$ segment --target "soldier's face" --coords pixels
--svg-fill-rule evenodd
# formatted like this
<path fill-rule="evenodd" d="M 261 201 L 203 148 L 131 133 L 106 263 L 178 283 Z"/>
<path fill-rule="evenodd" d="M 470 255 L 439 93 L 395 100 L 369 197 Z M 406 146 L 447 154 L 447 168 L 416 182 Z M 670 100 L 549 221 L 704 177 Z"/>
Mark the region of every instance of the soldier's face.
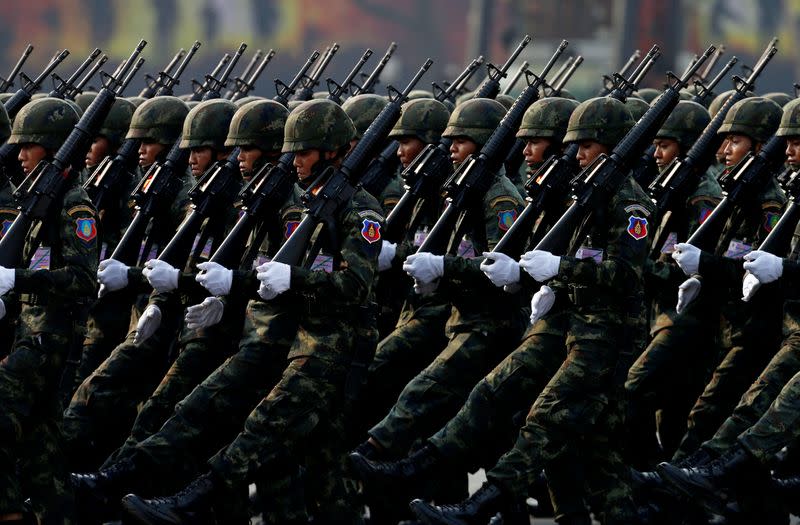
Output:
<path fill-rule="evenodd" d="M 663 169 L 673 161 L 680 154 L 680 146 L 676 140 L 667 138 L 658 138 L 653 141 L 655 147 L 654 158 L 659 169 Z"/>
<path fill-rule="evenodd" d="M 545 161 L 545 151 L 551 146 L 552 142 L 550 139 L 538 137 L 534 137 L 526 139 L 526 145 L 523 151 L 526 164 L 530 167 Z"/>
<path fill-rule="evenodd" d="M 609 150 L 608 147 L 593 140 L 584 140 L 579 142 L 578 147 L 578 152 L 576 156 L 580 167 L 582 169 L 589 165 L 595 158 L 604 153 L 608 154 Z"/>
<path fill-rule="evenodd" d="M 85 158 L 85 164 L 87 168 L 90 168 L 97 165 L 109 154 L 110 144 L 106 137 L 98 136 L 94 140 Z"/>
<path fill-rule="evenodd" d="M 158 156 L 167 148 L 164 145 L 150 141 L 143 141 L 140 145 L 138 152 L 139 156 L 139 166 L 145 168 L 153 164 Z"/>
<path fill-rule="evenodd" d="M 406 137 L 401 137 L 397 139 L 399 144 L 397 154 L 404 168 L 410 164 L 425 147 L 425 143 L 417 137 L 412 137 L 408 136 Z"/>
<path fill-rule="evenodd" d="M 24 173 L 26 176 L 35 168 L 37 164 L 47 156 L 47 150 L 41 145 L 34 143 L 26 143 L 21 145 L 18 158 Z"/>
<path fill-rule="evenodd" d="M 715 154 L 717 163 L 721 164 L 725 162 L 725 156 L 724 152 L 727 147 L 728 143 L 728 142 L 727 138 L 723 140 L 723 141 Z"/>
<path fill-rule="evenodd" d="M 453 164 L 457 165 L 464 161 L 468 156 L 477 152 L 478 148 L 475 142 L 465 137 L 454 137 L 450 149 L 450 157 Z"/>
<path fill-rule="evenodd" d="M 212 148 L 205 146 L 201 147 L 195 147 L 190 150 L 189 164 L 191 171 L 193 177 L 198 178 L 210 167 L 214 159 L 214 152 Z"/>
<path fill-rule="evenodd" d="M 249 180 L 249 177 L 254 168 L 254 165 L 257 160 L 262 157 L 262 150 L 253 146 L 242 146 L 237 157 L 240 171 L 245 180 Z"/>
<path fill-rule="evenodd" d="M 332 159 L 336 156 L 336 152 L 329 151 L 323 152 L 318 149 L 307 149 L 296 152 L 293 163 L 300 181 L 303 181 L 307 179 L 312 175 L 314 166 L 322 159 L 328 160 Z"/>
<path fill-rule="evenodd" d="M 735 134 L 729 134 L 726 139 L 727 143 L 724 153 L 724 160 L 726 167 L 730 167 L 734 166 L 749 152 L 753 149 L 753 143 L 751 139 L 745 135 Z"/>
<path fill-rule="evenodd" d="M 800 136 L 791 136 L 787 138 L 786 155 L 788 164 L 795 166 L 800 166 Z"/>

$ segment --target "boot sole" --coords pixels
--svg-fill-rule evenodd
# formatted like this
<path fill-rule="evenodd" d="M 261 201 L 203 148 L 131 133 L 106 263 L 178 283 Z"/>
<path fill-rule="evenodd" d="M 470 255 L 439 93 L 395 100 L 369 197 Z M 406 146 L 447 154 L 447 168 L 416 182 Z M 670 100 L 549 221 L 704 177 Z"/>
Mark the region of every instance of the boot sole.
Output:
<path fill-rule="evenodd" d="M 714 493 L 708 489 L 703 487 L 698 487 L 694 485 L 688 486 L 685 478 L 680 468 L 669 465 L 665 466 L 657 465 L 657 470 L 662 479 L 680 496 L 684 499 L 699 505 L 709 511 L 719 515 L 725 515 L 727 507 L 727 501 L 723 501 Z M 675 471 L 681 472 L 679 475 Z"/>

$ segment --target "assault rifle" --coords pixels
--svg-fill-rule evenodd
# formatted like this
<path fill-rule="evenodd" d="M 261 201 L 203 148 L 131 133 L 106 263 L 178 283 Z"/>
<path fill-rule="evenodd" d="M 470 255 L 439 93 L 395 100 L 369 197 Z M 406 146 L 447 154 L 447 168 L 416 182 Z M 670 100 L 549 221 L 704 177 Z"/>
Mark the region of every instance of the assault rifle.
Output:
<path fill-rule="evenodd" d="M 231 101 L 236 101 L 247 96 L 254 87 L 256 82 L 265 68 L 275 55 L 275 51 L 271 49 L 269 51 L 257 65 L 248 78 L 247 75 L 251 69 L 248 69 L 242 76 L 242 78 L 235 78 L 236 86 L 235 92 L 230 98 Z"/>
<path fill-rule="evenodd" d="M 284 106 L 288 107 L 289 97 L 295 94 L 297 86 L 305 79 L 309 79 L 307 72 L 321 55 L 315 49 L 293 79 L 288 85 L 284 83 L 279 79 L 275 79 L 275 84 L 277 93 L 273 100 L 280 103 Z"/>
<path fill-rule="evenodd" d="M 331 78 L 326 79 L 327 86 L 329 93 L 328 99 L 340 104 L 342 103 L 342 95 L 348 92 L 351 84 L 353 80 L 366 62 L 370 58 L 373 53 L 371 49 L 367 48 L 363 54 L 346 77 L 340 84 Z"/>
<path fill-rule="evenodd" d="M 210 79 L 217 77 L 226 65 L 232 60 L 231 54 L 225 53 L 210 74 L 206 75 L 204 82 L 201 84 L 196 80 L 192 79 L 192 94 L 191 101 L 200 101 L 208 90 L 210 86 L 211 81 Z"/>
<path fill-rule="evenodd" d="M 14 81 L 21 68 L 27 60 L 34 48 L 31 44 L 28 44 L 17 62 L 8 75 L 6 80 L 0 76 L 0 92 L 7 92 L 9 88 L 13 86 Z"/>
<path fill-rule="evenodd" d="M 478 88 L 473 98 L 495 98 L 500 91 L 500 80 L 506 77 L 508 70 L 520 54 L 531 41 L 531 37 L 526 35 L 518 45 L 503 65 L 499 68 L 491 63 L 487 65 L 488 76 Z"/>
<path fill-rule="evenodd" d="M 705 80 L 700 81 L 696 80 L 695 83 L 695 91 L 696 91 L 691 100 L 704 105 L 706 101 L 714 95 L 713 90 L 734 66 L 738 61 L 737 57 L 733 56 L 723 68 L 718 73 L 712 80 L 706 83 Z"/>
<path fill-rule="evenodd" d="M 319 83 L 321 76 L 331 61 L 338 51 L 340 47 L 338 43 L 334 43 L 331 47 L 328 48 L 320 61 L 316 66 L 314 71 L 309 75 L 301 79 L 302 87 L 293 95 L 293 100 L 307 101 L 312 99 L 314 89 Z"/>
<path fill-rule="evenodd" d="M 614 88 L 617 87 L 616 79 L 627 76 L 628 72 L 639 59 L 641 55 L 640 50 L 636 49 L 630 56 L 626 62 L 618 72 L 612 75 L 604 75 L 602 76 L 604 87 L 598 92 L 597 96 L 608 96 Z"/>
<path fill-rule="evenodd" d="M 572 62 L 569 67 L 558 80 L 551 86 L 551 90 L 548 94 L 549 97 L 559 97 L 566 84 L 571 78 L 576 70 L 583 63 L 584 59 L 581 55 L 577 55 Z"/>
<path fill-rule="evenodd" d="M 4 105 L 10 119 L 13 119 L 22 107 L 30 101 L 33 94 L 37 92 L 42 83 L 69 54 L 69 50 L 63 50 L 55 55 L 42 72 L 34 79 L 30 79 L 23 73 L 19 74 L 24 83 L 15 93 L 15 94 L 6 101 Z"/>
<path fill-rule="evenodd" d="M 523 61 L 517 71 L 514 75 L 509 81 L 506 86 L 501 93 L 504 94 L 510 94 L 511 92 L 519 81 L 525 74 L 527 72 L 530 65 L 528 61 Z"/>
<path fill-rule="evenodd" d="M 101 90 L 86 110 L 64 143 L 55 154 L 53 160 L 40 162 L 15 192 L 19 213 L 10 228 L 0 242 L 0 265 L 10 268 L 17 267 L 22 261 L 24 244 L 33 222 L 45 220 L 52 203 L 59 198 L 71 176 L 70 167 L 85 151 L 101 126 L 116 98 L 121 92 L 126 77 L 147 42 L 142 39 L 130 56 L 118 69 L 115 75 L 107 77 Z"/>
<path fill-rule="evenodd" d="M 144 98 L 150 98 L 154 96 L 163 83 L 163 80 L 170 75 L 175 67 L 184 56 L 186 52 L 182 47 L 173 57 L 164 69 L 155 78 L 148 74 L 145 75 L 145 79 L 146 87 L 142 89 L 138 96 Z M 195 42 L 195 45 L 199 46 L 199 42 Z"/>
<path fill-rule="evenodd" d="M 93 52 L 86 59 L 67 80 L 63 79 L 55 73 L 52 76 L 55 86 L 49 93 L 47 96 L 62 99 L 68 98 L 68 95 L 78 88 L 76 84 L 79 78 L 101 53 L 100 48 L 95 48 Z M 84 84 L 89 80 L 86 77 Z"/>
<path fill-rule="evenodd" d="M 258 62 L 263 56 L 263 51 L 259 48 L 254 54 L 242 73 L 240 77 L 234 77 L 234 87 L 229 89 L 226 93 L 222 98 L 226 99 L 231 100 L 233 96 L 238 88 L 240 83 L 250 75 L 253 69 Z"/>
<path fill-rule="evenodd" d="M 359 86 L 356 82 L 351 82 L 351 86 L 353 86 L 351 93 L 353 96 L 367 93 L 374 93 L 375 87 L 379 81 L 379 78 L 383 70 L 397 48 L 397 44 L 392 42 L 380 61 L 370 74 L 361 73 L 361 75 L 364 79 L 363 84 Z"/>
<path fill-rule="evenodd" d="M 479 55 L 474 61 L 477 63 L 477 67 L 461 80 L 449 99 L 447 99 L 454 103 L 458 97 L 469 91 L 468 84 L 471 79 L 481 66 L 485 63 L 485 59 L 483 55 Z"/>
<path fill-rule="evenodd" d="M 245 43 L 241 43 L 239 47 L 228 64 L 225 70 L 219 78 L 209 74 L 206 78 L 206 83 L 207 87 L 205 92 L 202 96 L 202 101 L 220 98 L 220 90 L 227 85 L 228 79 L 234 68 L 238 62 L 247 46 Z"/>

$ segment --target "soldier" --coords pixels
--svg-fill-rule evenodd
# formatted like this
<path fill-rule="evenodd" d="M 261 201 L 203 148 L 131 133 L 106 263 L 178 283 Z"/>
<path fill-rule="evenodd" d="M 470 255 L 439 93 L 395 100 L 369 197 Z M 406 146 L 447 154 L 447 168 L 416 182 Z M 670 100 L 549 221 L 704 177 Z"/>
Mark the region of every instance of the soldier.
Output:
<path fill-rule="evenodd" d="M 0 459 L 3 474 L 0 479 L 0 521 L 7 523 L 23 523 L 27 509 L 23 501 L 30 496 L 35 517 L 28 517 L 35 522 L 70 522 L 72 505 L 60 440 L 61 406 L 57 398 L 57 390 L 67 352 L 86 321 L 80 315 L 95 292 L 94 274 L 97 266 L 97 237 L 96 214 L 86 194 L 78 183 L 76 173 L 70 173 L 64 193 L 54 201 L 46 218 L 28 240 L 22 260 L 32 262 L 28 268 L 0 268 L 0 296 L 14 290 L 22 306 L 11 353 L 0 364 L 0 404 L 2 408 Z M 28 104 L 17 114 L 8 143 L 20 145 L 19 161 L 26 176 L 41 161 L 50 160 L 78 122 L 78 115 L 71 105 L 59 99 L 45 98 Z"/>
<path fill-rule="evenodd" d="M 85 158 L 87 171 L 84 175 L 82 182 L 87 178 L 98 164 L 107 156 L 114 156 L 128 130 L 135 108 L 134 104 L 123 98 L 118 98 L 112 106 L 98 134 L 94 137 L 90 149 Z"/>
<path fill-rule="evenodd" d="M 17 164 L 16 169 L 12 166 L 3 168 L 4 177 L 0 183 L 0 240 L 4 235 L 18 214 L 13 196 L 14 184 L 19 182 L 16 178 L 16 171 L 19 162 L 15 158 L 8 161 Z M 14 323 L 19 311 L 18 302 L 12 297 L 14 293 L 10 293 L 0 300 L 0 326 L 0 360 L 8 354 L 13 343 Z M 5 143 L 11 135 L 11 123 L 6 111 L 3 106 L 0 110 L 0 143 Z"/>
<path fill-rule="evenodd" d="M 233 116 L 225 143 L 225 147 L 239 147 L 240 151 L 238 158 L 240 171 L 245 182 L 249 182 L 253 175 L 259 171 L 268 163 L 276 160 L 280 152 L 283 136 L 283 129 L 288 111 L 277 102 L 260 99 L 241 105 Z"/>

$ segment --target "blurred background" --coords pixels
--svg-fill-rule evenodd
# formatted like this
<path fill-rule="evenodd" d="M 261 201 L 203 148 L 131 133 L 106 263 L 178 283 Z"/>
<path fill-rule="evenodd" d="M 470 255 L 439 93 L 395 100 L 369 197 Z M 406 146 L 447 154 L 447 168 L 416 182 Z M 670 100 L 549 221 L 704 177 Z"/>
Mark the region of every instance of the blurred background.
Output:
<path fill-rule="evenodd" d="M 800 80 L 800 50 L 796 40 L 800 23 L 800 1 L 794 0 L 456 0 L 29 0 L 0 2 L 0 75 L 5 76 L 29 42 L 36 48 L 22 70 L 30 76 L 36 76 L 57 49 L 67 48 L 72 54 L 56 71 L 66 78 L 94 47 L 100 47 L 115 63 L 128 55 L 140 37 L 149 42 L 142 56 L 148 60 L 126 95 L 135 95 L 144 86 L 143 73 L 157 74 L 181 46 L 188 49 L 196 38 L 203 44 L 184 75 L 176 94 L 189 92 L 192 77 L 201 81 L 225 52 L 233 53 L 241 41 L 249 45 L 234 74 L 241 72 L 257 49 L 277 51 L 251 94 L 273 97 L 275 78 L 288 82 L 313 49 L 323 50 L 334 41 L 342 47 L 323 76 L 341 80 L 368 46 L 375 52 L 363 71 L 371 70 L 393 40 L 399 47 L 384 72 L 377 93 L 385 93 L 385 84 L 404 84 L 428 56 L 435 62 L 419 88 L 455 77 L 472 58 L 481 54 L 499 66 L 526 33 L 534 38 L 520 58 L 528 60 L 537 72 L 563 37 L 571 42 L 567 54 L 581 54 L 586 60 L 566 87 L 581 98 L 593 95 L 602 85 L 601 75 L 617 70 L 637 48 L 644 54 L 654 42 L 660 44 L 664 54 L 644 83 L 649 87 L 661 87 L 667 70 L 683 70 L 691 56 L 712 44 L 725 44 L 723 63 L 733 54 L 740 58 L 739 64 L 752 65 L 772 36 L 779 37 L 778 54 L 758 83 L 758 92 L 779 91 L 793 93 L 793 82 Z M 470 85 L 477 85 L 484 73 L 475 76 Z M 49 81 L 41 90 L 50 91 Z"/>

